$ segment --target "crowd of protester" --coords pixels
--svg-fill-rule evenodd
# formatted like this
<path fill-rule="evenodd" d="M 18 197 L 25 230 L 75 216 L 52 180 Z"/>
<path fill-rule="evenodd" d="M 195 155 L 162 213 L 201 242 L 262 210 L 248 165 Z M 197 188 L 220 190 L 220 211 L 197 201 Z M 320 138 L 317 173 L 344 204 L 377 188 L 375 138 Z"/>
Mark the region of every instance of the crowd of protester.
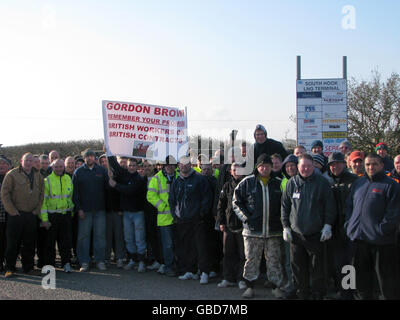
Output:
<path fill-rule="evenodd" d="M 240 146 L 240 161 L 233 156 L 225 163 L 223 153 L 219 150 L 211 160 L 201 153 L 195 160 L 186 155 L 179 159 L 169 156 L 164 161 L 155 163 L 149 160 L 101 155 L 87 148 L 80 157 L 67 155 L 63 159 L 55 149 L 47 155 L 23 154 L 18 167 L 13 168 L 6 156 L 0 156 L 0 268 L 7 278 L 17 275 L 16 262 L 20 259 L 23 273 L 40 274 L 40 268 L 46 265 L 61 267 L 67 274 L 76 269 L 84 273 L 94 267 L 104 272 L 115 262 L 116 267 L 139 272 L 154 272 L 181 280 L 199 280 L 200 284 L 207 284 L 213 278 L 220 277 L 217 288 L 238 287 L 244 298 L 254 298 L 260 273 L 266 273 L 265 285 L 277 299 L 397 299 L 399 295 L 399 246 L 398 239 L 400 219 L 400 154 L 392 160 L 388 155 L 389 147 L 384 143 L 377 143 L 375 153 L 364 154 L 363 150 L 353 150 L 348 140 L 341 143 L 337 152 L 324 156 L 322 141 L 313 141 L 310 154 L 301 144 L 290 155 L 280 142 L 268 138 L 266 129 L 258 124 L 254 133 L 255 143 L 249 146 L 244 143 Z M 344 266 L 354 266 L 356 288 L 343 285 L 345 279 Z M 56 244 L 62 262 L 58 266 Z"/>

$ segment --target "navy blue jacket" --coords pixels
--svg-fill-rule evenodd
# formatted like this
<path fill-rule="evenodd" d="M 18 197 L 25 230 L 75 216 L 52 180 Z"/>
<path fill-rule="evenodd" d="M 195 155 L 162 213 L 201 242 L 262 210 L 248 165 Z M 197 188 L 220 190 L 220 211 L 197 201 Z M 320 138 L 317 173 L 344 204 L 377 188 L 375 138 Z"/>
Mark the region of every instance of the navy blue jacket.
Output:
<path fill-rule="evenodd" d="M 89 169 L 86 164 L 85 164 L 75 170 L 72 179 L 74 189 L 73 196 L 73 200 L 76 211 L 81 210 L 85 212 L 98 211 L 104 211 L 105 209 L 106 190 L 108 187 L 109 178 L 106 169 L 96 164 L 94 165 L 93 169 Z"/>
<path fill-rule="evenodd" d="M 206 178 L 192 169 L 191 173 L 185 178 L 180 175 L 176 178 L 171 187 L 169 194 L 169 202 L 172 216 L 176 219 L 178 223 L 197 221 L 207 221 L 209 213 L 212 206 L 213 196 L 210 185 Z"/>
<path fill-rule="evenodd" d="M 357 240 L 362 240 L 377 245 L 394 244 L 395 242 L 397 228 L 400 222 L 400 186 L 392 179 L 386 176 L 383 170 L 371 178 L 367 176 L 360 178 L 353 183 L 346 204 L 346 215 L 345 226 L 347 235 L 352 241 Z"/>

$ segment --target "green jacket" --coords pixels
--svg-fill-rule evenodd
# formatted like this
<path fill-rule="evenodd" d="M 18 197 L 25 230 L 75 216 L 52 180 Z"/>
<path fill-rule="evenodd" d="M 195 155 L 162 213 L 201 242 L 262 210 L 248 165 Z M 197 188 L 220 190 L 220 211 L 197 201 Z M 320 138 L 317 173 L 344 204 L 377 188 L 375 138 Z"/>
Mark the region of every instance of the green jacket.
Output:
<path fill-rule="evenodd" d="M 150 181 L 148 186 L 147 197 L 148 202 L 158 209 L 157 220 L 157 226 L 168 226 L 173 224 L 174 220 L 171 214 L 170 207 L 168 202 L 169 194 L 169 186 L 171 186 L 167 184 L 167 177 L 164 175 L 163 170 L 160 170 Z M 179 175 L 175 172 L 175 178 Z"/>
<path fill-rule="evenodd" d="M 67 173 L 61 176 L 57 176 L 53 171 L 48 177 L 44 179 L 44 199 L 42 204 L 40 217 L 43 222 L 48 221 L 48 213 L 58 213 L 65 214 L 68 212 L 72 212 L 74 205 L 72 200 L 73 190 L 73 185 L 71 179 Z"/>

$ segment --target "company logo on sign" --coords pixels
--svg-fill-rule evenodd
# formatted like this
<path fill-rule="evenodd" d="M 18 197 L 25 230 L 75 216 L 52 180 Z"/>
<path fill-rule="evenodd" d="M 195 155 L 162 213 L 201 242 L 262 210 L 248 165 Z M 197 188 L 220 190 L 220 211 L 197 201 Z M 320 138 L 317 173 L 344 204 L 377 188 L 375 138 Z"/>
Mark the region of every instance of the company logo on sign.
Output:
<path fill-rule="evenodd" d="M 315 123 L 315 119 L 304 119 L 304 123 L 306 124 L 307 123 L 312 124 L 310 123 Z"/>
<path fill-rule="evenodd" d="M 344 124 L 348 121 L 345 119 L 327 119 L 323 120 L 324 125 L 325 124 L 334 123 L 342 123 Z"/>
<path fill-rule="evenodd" d="M 315 112 L 316 110 L 315 106 L 305 106 L 305 112 Z"/>
<path fill-rule="evenodd" d="M 344 103 L 344 98 L 328 97 L 327 98 L 323 98 L 323 102 L 326 103 L 337 103 L 339 104 Z"/>

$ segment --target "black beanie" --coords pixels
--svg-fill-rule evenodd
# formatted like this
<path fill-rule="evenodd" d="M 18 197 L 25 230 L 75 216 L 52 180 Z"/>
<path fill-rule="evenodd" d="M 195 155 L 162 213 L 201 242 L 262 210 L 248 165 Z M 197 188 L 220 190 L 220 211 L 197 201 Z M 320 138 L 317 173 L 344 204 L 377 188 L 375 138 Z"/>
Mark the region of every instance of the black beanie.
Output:
<path fill-rule="evenodd" d="M 256 167 L 257 169 L 258 167 L 259 166 L 263 164 L 270 164 L 272 166 L 273 164 L 270 156 L 264 153 L 262 154 L 257 158 Z"/>

